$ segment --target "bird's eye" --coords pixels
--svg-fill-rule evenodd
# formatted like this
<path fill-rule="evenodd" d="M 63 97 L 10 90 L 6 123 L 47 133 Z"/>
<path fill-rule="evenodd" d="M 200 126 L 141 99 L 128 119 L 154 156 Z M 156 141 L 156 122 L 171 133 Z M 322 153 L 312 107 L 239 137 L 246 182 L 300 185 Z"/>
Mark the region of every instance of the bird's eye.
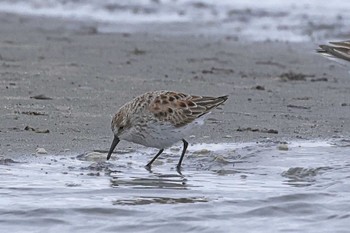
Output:
<path fill-rule="evenodd" d="M 123 130 L 124 128 L 125 127 L 121 126 L 120 125 L 119 130 Z"/>

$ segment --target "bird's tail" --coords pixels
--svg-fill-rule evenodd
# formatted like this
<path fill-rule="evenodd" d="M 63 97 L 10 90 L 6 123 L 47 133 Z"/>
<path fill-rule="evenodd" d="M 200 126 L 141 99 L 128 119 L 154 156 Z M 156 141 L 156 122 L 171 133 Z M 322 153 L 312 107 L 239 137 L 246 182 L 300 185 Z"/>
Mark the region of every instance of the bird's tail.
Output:
<path fill-rule="evenodd" d="M 228 95 L 224 95 L 226 96 L 214 97 L 203 97 L 199 99 L 198 99 L 194 102 L 198 105 L 206 108 L 206 112 L 207 112 L 216 107 L 217 107 L 222 104 L 228 99 Z"/>
<path fill-rule="evenodd" d="M 342 42 L 330 42 L 330 45 L 319 45 L 320 49 L 316 50 L 319 53 L 329 58 L 335 58 L 342 59 L 348 61 L 350 61 L 350 41 L 344 41 Z"/>

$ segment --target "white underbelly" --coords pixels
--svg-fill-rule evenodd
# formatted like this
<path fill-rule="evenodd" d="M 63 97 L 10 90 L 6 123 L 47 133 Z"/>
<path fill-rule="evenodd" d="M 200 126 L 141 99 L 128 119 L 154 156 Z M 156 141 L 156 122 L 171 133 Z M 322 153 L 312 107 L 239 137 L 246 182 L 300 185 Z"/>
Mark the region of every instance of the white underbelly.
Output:
<path fill-rule="evenodd" d="M 147 124 L 147 127 L 135 127 L 131 129 L 129 133 L 122 138 L 122 139 L 149 147 L 152 147 L 160 149 L 166 148 L 187 137 L 191 134 L 191 130 L 198 125 L 204 124 L 203 123 L 204 118 L 200 118 L 185 126 L 179 127 L 175 127 L 170 123 L 165 122 L 153 123 L 151 122 Z"/>

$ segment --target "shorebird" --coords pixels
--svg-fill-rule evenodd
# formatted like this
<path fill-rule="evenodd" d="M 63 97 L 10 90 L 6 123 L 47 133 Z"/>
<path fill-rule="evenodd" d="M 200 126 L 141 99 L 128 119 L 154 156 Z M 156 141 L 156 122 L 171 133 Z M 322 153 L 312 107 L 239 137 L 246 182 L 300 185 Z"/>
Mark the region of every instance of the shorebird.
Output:
<path fill-rule="evenodd" d="M 194 126 L 203 124 L 205 116 L 213 109 L 224 103 L 228 98 L 228 96 L 212 97 L 191 95 L 172 91 L 152 91 L 139 96 L 128 102 L 121 107 L 112 119 L 111 126 L 114 136 L 114 138 L 107 156 L 108 161 L 120 140 L 124 140 L 150 147 L 157 148 L 160 150 L 154 157 L 145 167 L 150 170 L 152 164 L 164 150 L 166 148 L 181 140 L 183 143 L 183 149 L 177 167 L 178 172 L 181 168 L 181 165 L 189 143 L 184 139 L 191 131 Z"/>
<path fill-rule="evenodd" d="M 317 50 L 317 52 L 333 60 L 343 63 L 342 61 L 350 62 L 350 41 L 342 41 L 340 42 L 328 42 L 331 44 L 327 45 L 319 45 L 320 49 Z"/>

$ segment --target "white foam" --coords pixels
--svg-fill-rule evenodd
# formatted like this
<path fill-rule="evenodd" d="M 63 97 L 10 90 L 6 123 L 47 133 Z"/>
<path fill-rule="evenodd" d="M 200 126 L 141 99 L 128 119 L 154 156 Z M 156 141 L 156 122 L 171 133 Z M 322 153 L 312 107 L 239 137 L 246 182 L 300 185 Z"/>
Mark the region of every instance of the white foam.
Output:
<path fill-rule="evenodd" d="M 201 143 L 199 144 L 191 144 L 188 148 L 189 151 L 199 151 L 205 149 L 215 152 L 220 152 L 231 151 L 236 149 L 240 149 L 249 146 L 253 146 L 257 144 L 255 143 Z"/>
<path fill-rule="evenodd" d="M 213 0 L 204 0 L 200 1 L 192 0 L 164 0 L 160 1 L 140 0 L 129 1 L 125 0 L 114 1 L 110 0 L 71 1 L 53 0 L 5 0 L 0 2 L 0 12 L 5 12 L 18 14 L 51 17 L 59 17 L 80 20 L 90 20 L 98 22 L 115 24 L 122 23 L 128 23 L 132 24 L 147 23 L 195 22 L 208 25 L 202 28 L 202 32 L 211 33 L 217 33 L 240 34 L 252 40 L 277 39 L 296 41 L 308 40 L 311 36 L 305 35 L 305 30 L 310 29 L 310 23 L 330 25 L 340 24 L 345 25 L 350 23 L 350 17 L 347 13 L 350 9 L 350 1 L 335 0 L 326 2 L 317 0 L 296 1 L 292 0 L 269 0 L 265 1 L 241 0 L 236 1 L 226 0 L 217 1 Z M 234 13 L 230 16 L 230 10 L 244 10 L 238 14 Z M 346 28 L 339 27 L 336 31 L 343 32 Z M 269 14 L 255 14 L 260 11 L 265 11 Z M 247 19 L 242 21 L 239 19 L 247 15 Z M 118 27 L 111 27 L 110 30 L 117 30 Z M 322 29 L 314 32 L 322 34 Z M 281 12 L 286 14 L 278 16 Z"/>
<path fill-rule="evenodd" d="M 206 143 L 190 144 L 188 148 L 189 153 L 190 152 L 199 152 L 203 150 L 205 150 L 211 152 L 220 153 L 231 152 L 238 149 L 251 148 L 264 148 L 268 149 L 275 148 L 279 144 L 277 143 L 263 143 L 265 142 L 259 143 L 249 142 L 247 143 Z M 287 143 L 289 149 L 298 148 L 320 148 L 331 147 L 333 146 L 330 141 L 292 141 Z M 154 153 L 150 149 L 149 153 Z M 178 148 L 178 146 L 175 147 Z"/>
<path fill-rule="evenodd" d="M 14 3 L 10 3 L 6 2 L 0 3 L 0 12 L 12 13 L 16 14 L 25 15 L 39 16 L 52 17 L 56 17 L 79 20 L 90 20 L 99 22 L 112 23 L 124 22 L 129 23 L 144 23 L 157 22 L 161 23 L 174 22 L 180 22 L 187 21 L 187 19 L 178 15 L 178 14 L 170 12 L 160 12 L 156 14 L 136 14 L 129 11 L 125 11 L 111 12 L 107 10 L 97 6 L 93 4 L 81 4 L 83 5 L 71 4 L 64 5 L 60 4 L 52 4 L 42 5 L 38 7 L 34 4 L 24 1 L 19 1 Z"/>

